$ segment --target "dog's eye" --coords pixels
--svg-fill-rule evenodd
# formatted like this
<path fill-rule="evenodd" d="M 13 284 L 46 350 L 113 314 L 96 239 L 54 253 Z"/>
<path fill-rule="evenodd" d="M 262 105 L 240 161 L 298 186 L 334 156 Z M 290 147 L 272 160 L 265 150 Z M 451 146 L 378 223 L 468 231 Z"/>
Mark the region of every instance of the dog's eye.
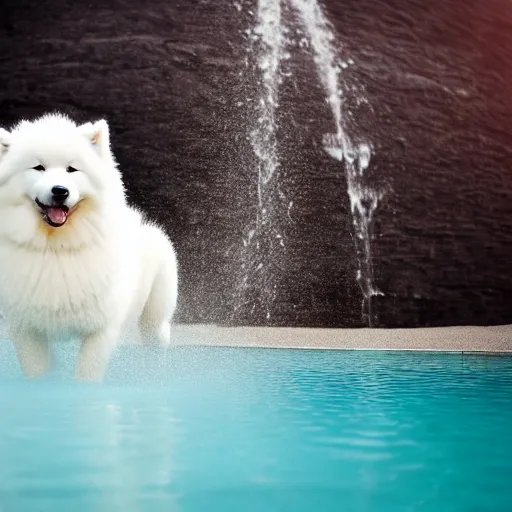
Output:
<path fill-rule="evenodd" d="M 66 170 L 69 173 L 77 172 L 78 170 L 75 168 L 71 166 L 68 166 Z"/>
<path fill-rule="evenodd" d="M 38 165 L 32 168 L 35 170 L 40 171 L 45 171 L 45 167 L 44 166 L 39 164 L 40 165 Z"/>

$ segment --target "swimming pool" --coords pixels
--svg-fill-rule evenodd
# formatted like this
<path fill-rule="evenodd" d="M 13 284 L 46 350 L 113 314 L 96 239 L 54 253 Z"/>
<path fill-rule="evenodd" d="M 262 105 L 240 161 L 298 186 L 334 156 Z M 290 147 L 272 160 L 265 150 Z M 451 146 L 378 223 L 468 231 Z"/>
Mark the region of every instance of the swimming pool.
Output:
<path fill-rule="evenodd" d="M 73 345 L 61 345 L 57 356 L 59 371 L 39 384 L 21 380 L 10 344 L 0 343 L 0 511 L 174 511 L 429 511 L 510 511 L 512 507 L 512 358 L 435 353 L 323 351 L 217 348 L 177 348 L 166 355 L 138 347 L 120 347 L 112 362 L 107 382 L 101 385 L 74 384 L 69 377 Z"/>

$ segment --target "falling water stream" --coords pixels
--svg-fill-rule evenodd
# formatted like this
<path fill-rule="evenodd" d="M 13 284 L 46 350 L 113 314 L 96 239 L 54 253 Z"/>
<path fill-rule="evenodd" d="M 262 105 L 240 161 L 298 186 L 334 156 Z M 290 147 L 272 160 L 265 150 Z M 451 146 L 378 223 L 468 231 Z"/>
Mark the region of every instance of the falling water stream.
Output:
<path fill-rule="evenodd" d="M 372 297 L 382 294 L 374 285 L 373 267 L 371 245 L 373 216 L 382 194 L 370 188 L 365 178 L 365 172 L 369 167 L 371 156 L 371 146 L 365 141 L 356 145 L 350 138 L 344 123 L 343 112 L 343 91 L 340 80 L 344 68 L 355 63 L 351 60 L 343 61 L 338 58 L 334 32 L 319 3 L 315 0 L 290 0 L 291 5 L 296 9 L 301 23 L 309 39 L 318 76 L 326 95 L 326 100 L 332 112 L 336 130 L 334 134 L 325 134 L 323 138 L 324 148 L 331 156 L 340 162 L 344 160 L 352 218 L 355 232 L 358 267 L 356 278 L 361 288 L 363 299 L 362 309 L 368 325 L 372 328 L 374 316 L 372 308 Z"/>
<path fill-rule="evenodd" d="M 374 214 L 383 195 L 368 184 L 367 171 L 371 163 L 372 147 L 370 142 L 360 140 L 356 143 L 350 136 L 344 118 L 344 91 L 342 79 L 343 70 L 355 64 L 353 59 L 340 59 L 335 33 L 318 0 L 258 0 L 254 27 L 247 31 L 255 63 L 259 94 L 254 107 L 255 123 L 251 126 L 250 141 L 257 160 L 258 176 L 258 216 L 244 240 L 245 254 L 258 264 L 251 267 L 253 272 L 270 272 L 260 257 L 253 257 L 261 250 L 262 236 L 283 247 L 283 236 L 274 217 L 276 209 L 271 203 L 276 200 L 283 201 L 284 197 L 276 197 L 275 193 L 281 162 L 278 149 L 276 112 L 279 106 L 279 86 L 281 82 L 282 62 L 289 57 L 287 44 L 295 24 L 299 23 L 305 37 L 304 42 L 314 61 L 317 74 L 333 117 L 334 131 L 322 136 L 323 148 L 344 167 L 351 210 L 358 265 L 356 277 L 362 292 L 362 314 L 368 326 L 373 326 L 374 318 L 372 297 L 383 294 L 374 285 L 371 239 Z M 268 277 L 259 281 L 265 290 L 264 298 L 267 320 L 271 315 L 271 305 L 275 292 L 275 286 Z M 284 19 L 283 5 L 287 4 L 296 19 Z M 245 270 L 242 288 L 247 287 L 248 269 Z M 272 250 L 267 256 L 274 257 Z M 289 208 L 294 204 L 288 201 Z"/>

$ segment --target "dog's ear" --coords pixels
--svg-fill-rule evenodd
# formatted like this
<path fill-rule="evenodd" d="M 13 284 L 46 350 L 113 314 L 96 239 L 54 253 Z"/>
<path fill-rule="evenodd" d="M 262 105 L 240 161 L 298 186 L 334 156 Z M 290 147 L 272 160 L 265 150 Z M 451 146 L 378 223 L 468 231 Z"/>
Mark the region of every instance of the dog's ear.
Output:
<path fill-rule="evenodd" d="M 78 130 L 83 136 L 87 138 L 95 150 L 103 157 L 110 157 L 110 142 L 108 122 L 103 119 L 93 123 L 89 122 L 82 125 L 78 126 Z"/>
<path fill-rule="evenodd" d="M 11 133 L 6 130 L 2 128 L 0 128 L 0 158 L 6 154 L 11 143 Z"/>

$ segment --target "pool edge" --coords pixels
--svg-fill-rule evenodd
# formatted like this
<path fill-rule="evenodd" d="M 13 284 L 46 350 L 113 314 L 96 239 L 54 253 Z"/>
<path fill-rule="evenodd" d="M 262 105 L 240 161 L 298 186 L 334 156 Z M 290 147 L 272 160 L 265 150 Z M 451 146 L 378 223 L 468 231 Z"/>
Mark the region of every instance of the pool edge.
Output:
<path fill-rule="evenodd" d="M 354 350 L 448 352 L 471 354 L 512 355 L 512 325 L 485 327 L 476 326 L 399 329 L 372 329 L 368 328 L 356 329 L 297 328 L 253 327 L 221 327 L 213 325 L 176 325 L 174 329 L 173 342 L 175 346 L 210 346 L 229 347 L 334 350 Z"/>

